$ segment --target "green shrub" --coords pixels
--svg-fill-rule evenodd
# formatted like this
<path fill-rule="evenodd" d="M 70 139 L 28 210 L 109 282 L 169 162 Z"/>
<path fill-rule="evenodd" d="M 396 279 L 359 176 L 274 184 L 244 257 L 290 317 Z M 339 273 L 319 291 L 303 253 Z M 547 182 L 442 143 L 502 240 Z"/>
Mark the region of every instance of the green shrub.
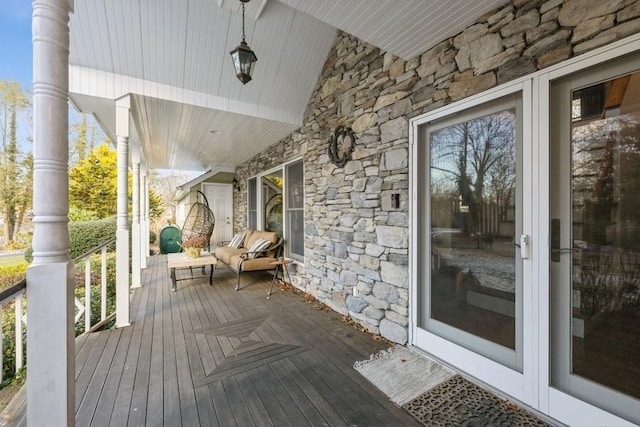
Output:
<path fill-rule="evenodd" d="M 91 256 L 91 321 L 91 325 L 95 325 L 100 321 L 101 311 L 101 279 L 100 275 L 101 269 L 101 255 L 98 253 Z M 115 253 L 107 253 L 106 267 L 107 265 L 107 313 L 113 313 L 115 309 L 116 288 L 115 284 L 116 278 L 116 258 Z M 84 304 L 85 300 L 84 275 L 84 262 L 80 262 L 76 264 L 75 295 Z M 76 336 L 84 332 L 84 328 L 85 322 L 83 316 L 75 326 Z"/>
<path fill-rule="evenodd" d="M 14 284 L 25 277 L 26 273 L 26 269 L 28 264 L 25 262 L 20 262 L 22 263 L 12 265 L 0 266 L 0 290 L 10 286 Z"/>
<path fill-rule="evenodd" d="M 69 222 L 70 244 L 70 255 L 73 259 L 115 237 L 116 229 L 116 217 L 92 221 Z M 14 327 L 15 321 L 14 302 L 10 302 L 3 306 L 1 324 L 2 334 L 0 335 L 4 345 L 2 370 L 5 381 L 0 385 L 0 389 L 14 381 L 15 373 L 15 334 Z M 101 288 L 101 253 L 91 254 L 91 307 L 92 317 L 91 322 L 93 326 L 100 321 Z M 0 286 L 10 286 L 26 276 L 27 261 L 12 265 L 0 266 Z M 115 309 L 115 276 L 116 254 L 110 251 L 107 255 L 107 313 L 113 313 Z M 75 292 L 76 296 L 84 303 L 85 294 L 84 289 L 84 261 L 76 263 Z M 82 317 L 75 327 L 76 336 L 84 332 L 84 320 Z M 32 262 L 32 247 L 30 245 L 24 255 L 28 262 Z M 23 328 L 23 338 L 26 338 L 26 328 Z M 26 310 L 26 298 L 23 303 Z"/>
<path fill-rule="evenodd" d="M 157 239 L 157 234 L 154 232 L 150 230 L 149 233 L 149 242 L 152 246 L 153 245 L 156 243 Z"/>
<path fill-rule="evenodd" d="M 87 221 L 73 222 L 69 223 L 70 245 L 70 258 L 74 259 L 92 249 L 100 245 L 106 241 L 115 237 L 116 229 L 116 217 L 111 217 L 106 219 L 91 221 Z M 25 252 L 25 259 L 30 263 L 33 258 L 31 245 Z"/>
<path fill-rule="evenodd" d="M 15 327 L 15 302 L 10 302 L 4 305 L 2 312 L 2 318 L 1 327 L 2 331 L 3 351 L 2 355 L 3 359 L 2 368 L 3 380 L 0 389 L 12 383 L 15 377 L 16 356 Z M 26 346 L 26 329 L 23 325 L 22 333 L 23 343 L 23 362 L 26 360 L 24 351 Z"/>
<path fill-rule="evenodd" d="M 68 217 L 71 222 L 92 221 L 99 219 L 99 215 L 96 212 L 71 206 Z"/>

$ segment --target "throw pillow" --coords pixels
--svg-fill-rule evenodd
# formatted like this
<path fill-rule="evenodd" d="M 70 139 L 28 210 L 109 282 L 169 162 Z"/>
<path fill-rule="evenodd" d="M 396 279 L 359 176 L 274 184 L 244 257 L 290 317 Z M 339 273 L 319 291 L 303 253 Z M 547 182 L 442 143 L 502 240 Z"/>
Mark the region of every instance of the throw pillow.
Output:
<path fill-rule="evenodd" d="M 247 256 L 250 259 L 256 258 L 260 253 L 262 251 L 266 250 L 271 244 L 271 242 L 265 239 L 258 239 L 248 250 Z"/>
<path fill-rule="evenodd" d="M 245 232 L 241 232 L 234 235 L 228 246 L 232 248 L 237 248 L 235 249 L 242 247 L 246 234 L 246 230 Z"/>

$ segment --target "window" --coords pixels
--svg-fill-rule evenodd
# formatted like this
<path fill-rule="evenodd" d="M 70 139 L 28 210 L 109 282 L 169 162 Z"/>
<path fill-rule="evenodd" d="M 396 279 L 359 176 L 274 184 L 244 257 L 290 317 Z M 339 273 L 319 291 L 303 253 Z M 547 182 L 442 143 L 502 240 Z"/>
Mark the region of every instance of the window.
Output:
<path fill-rule="evenodd" d="M 258 228 L 257 219 L 257 178 L 251 178 L 248 182 L 248 228 L 256 229 Z"/>
<path fill-rule="evenodd" d="M 304 258 L 304 183 L 303 164 L 302 160 L 297 160 L 262 173 L 248 180 L 248 227 L 262 230 L 273 231 L 284 237 L 285 243 L 285 255 L 290 258 L 302 262 Z"/>
<path fill-rule="evenodd" d="M 286 166 L 285 170 L 286 172 L 285 186 L 286 196 L 286 252 L 288 257 L 301 261 L 303 261 L 304 257 L 304 187 L 303 164 L 301 160 Z"/>

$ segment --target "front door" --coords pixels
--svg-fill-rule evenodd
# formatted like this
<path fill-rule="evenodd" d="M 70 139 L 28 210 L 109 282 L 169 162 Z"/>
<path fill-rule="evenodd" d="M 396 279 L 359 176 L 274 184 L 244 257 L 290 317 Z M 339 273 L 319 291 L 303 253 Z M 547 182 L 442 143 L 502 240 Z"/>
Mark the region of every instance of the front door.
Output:
<path fill-rule="evenodd" d="M 634 423 L 640 423 L 640 67 L 637 57 L 628 57 L 563 78 L 551 83 L 550 104 L 550 342 L 550 393 L 560 393 L 573 399 L 550 399 L 556 402 L 566 402 L 558 411 L 567 410 L 567 405 L 584 401 Z M 584 405 L 575 407 L 586 424 L 599 422 L 590 408 Z"/>
<path fill-rule="evenodd" d="M 215 248 L 217 242 L 227 241 L 231 240 L 233 233 L 233 192 L 233 188 L 231 184 L 203 184 L 203 192 L 207 198 L 210 208 L 214 215 L 215 221 L 215 225 L 211 240 L 211 247 Z"/>
<path fill-rule="evenodd" d="M 522 108 L 530 102 L 530 87 L 525 82 L 475 100 L 467 106 L 461 105 L 425 119 L 414 126 L 418 141 L 414 151 L 416 179 L 416 217 L 418 232 L 416 237 L 417 297 L 419 304 L 414 331 L 414 342 L 431 353 L 444 359 L 478 378 L 496 385 L 521 399 L 529 398 L 525 379 L 527 336 L 533 329 L 526 323 L 524 296 L 530 290 L 530 274 L 524 274 L 525 260 L 530 258 L 530 234 L 525 225 L 531 209 L 530 192 L 524 191 L 531 179 L 522 172 L 530 169 L 530 139 Z"/>

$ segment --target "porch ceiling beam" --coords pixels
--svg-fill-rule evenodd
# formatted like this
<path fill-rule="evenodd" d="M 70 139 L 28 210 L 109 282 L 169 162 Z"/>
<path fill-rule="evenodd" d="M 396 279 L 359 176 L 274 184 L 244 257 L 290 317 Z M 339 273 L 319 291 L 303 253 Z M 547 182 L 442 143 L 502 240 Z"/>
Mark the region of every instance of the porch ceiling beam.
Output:
<path fill-rule="evenodd" d="M 303 111 L 287 111 L 263 105 L 245 102 L 154 82 L 132 77 L 80 66 L 69 65 L 69 78 L 70 92 L 82 95 L 108 99 L 117 99 L 127 94 L 134 94 L 206 108 L 239 114 L 301 126 L 303 118 Z"/>

